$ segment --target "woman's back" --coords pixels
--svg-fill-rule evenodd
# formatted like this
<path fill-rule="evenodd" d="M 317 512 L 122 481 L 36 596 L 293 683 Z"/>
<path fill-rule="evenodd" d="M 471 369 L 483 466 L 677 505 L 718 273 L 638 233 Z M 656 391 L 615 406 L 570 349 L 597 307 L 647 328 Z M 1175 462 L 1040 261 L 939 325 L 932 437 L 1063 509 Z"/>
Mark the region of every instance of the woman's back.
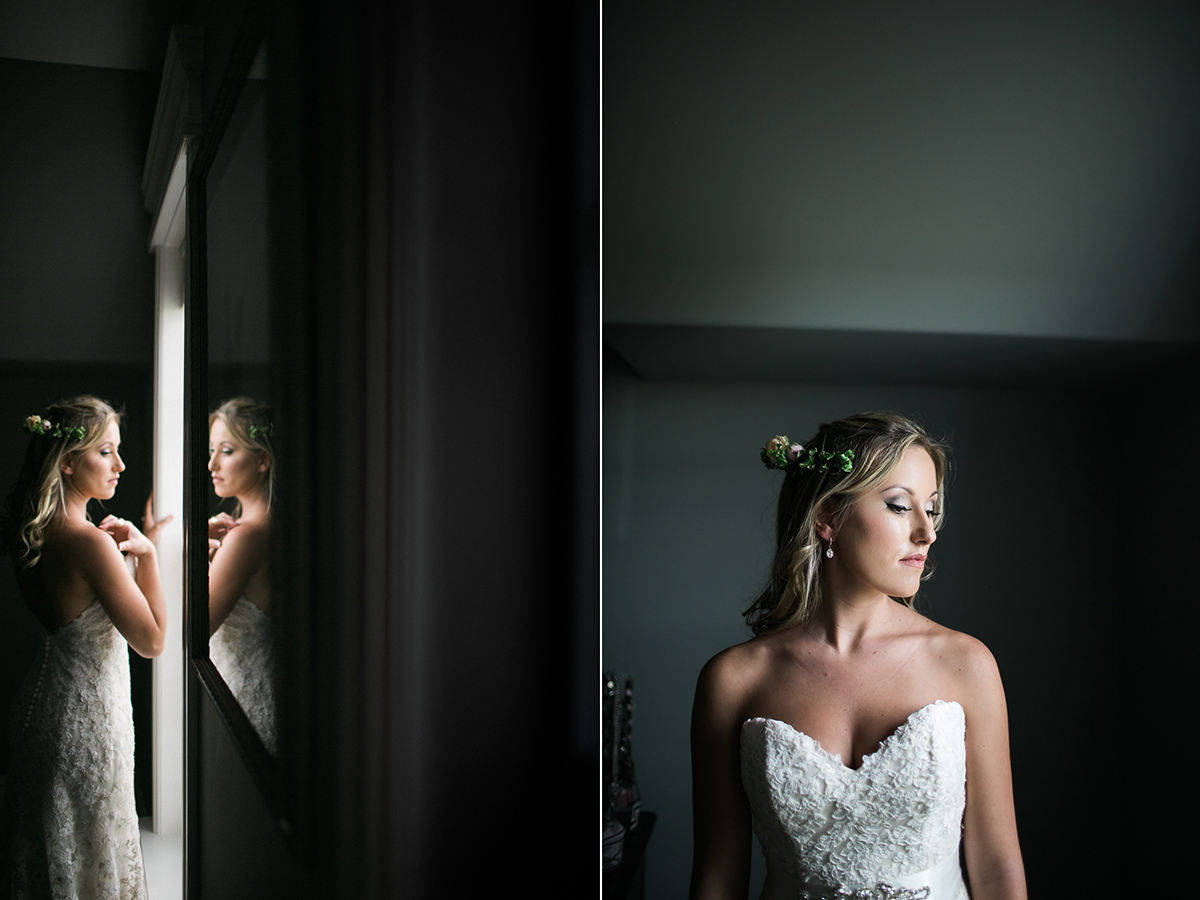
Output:
<path fill-rule="evenodd" d="M 81 550 L 89 540 L 113 540 L 90 523 L 81 523 L 61 518 L 47 527 L 38 564 L 29 570 L 15 569 L 24 602 L 48 633 L 53 633 L 74 620 L 97 596 L 95 588 L 89 583 L 80 567 Z"/>

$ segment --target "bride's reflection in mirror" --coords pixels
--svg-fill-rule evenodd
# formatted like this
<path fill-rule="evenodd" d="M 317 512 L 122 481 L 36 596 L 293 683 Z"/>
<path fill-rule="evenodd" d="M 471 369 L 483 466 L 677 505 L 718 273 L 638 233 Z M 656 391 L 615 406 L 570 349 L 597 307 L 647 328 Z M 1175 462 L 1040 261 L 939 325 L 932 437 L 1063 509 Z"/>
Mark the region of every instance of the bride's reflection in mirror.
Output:
<path fill-rule="evenodd" d="M 246 397 L 236 397 L 223 402 L 209 417 L 209 467 L 215 494 L 234 506 L 209 519 L 209 655 L 271 755 L 276 753 L 276 706 L 274 684 L 274 632 L 269 555 L 274 486 L 274 455 L 271 445 L 273 429 L 268 405 Z"/>

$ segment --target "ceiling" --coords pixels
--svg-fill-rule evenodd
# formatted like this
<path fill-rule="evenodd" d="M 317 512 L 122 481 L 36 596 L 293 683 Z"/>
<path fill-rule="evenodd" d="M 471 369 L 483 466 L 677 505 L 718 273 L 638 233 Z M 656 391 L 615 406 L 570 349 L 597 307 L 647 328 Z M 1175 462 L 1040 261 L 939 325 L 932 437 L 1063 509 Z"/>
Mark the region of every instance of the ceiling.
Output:
<path fill-rule="evenodd" d="M 1125 2 L 637 3 L 622 0 L 603 7 L 603 295 L 606 338 L 642 374 L 706 345 L 709 377 L 744 375 L 756 349 L 773 354 L 789 333 L 801 349 L 826 334 L 853 345 L 856 331 L 874 354 L 890 332 L 990 338 L 1001 355 L 1008 339 L 1053 355 L 1078 343 L 1133 342 L 1176 348 L 1200 340 L 1197 306 L 1200 224 L 1200 6 Z"/>
<path fill-rule="evenodd" d="M 38 0 L 34 2 L 17 2 L 0 3 L 0 57 L 32 61 L 143 71 L 161 72 L 171 25 L 180 19 L 185 0 Z"/>
<path fill-rule="evenodd" d="M 990 368 L 1012 371 L 1014 358 L 1055 360 L 1077 372 L 1080 359 L 1104 360 L 1117 342 L 1144 343 L 1173 358 L 1200 338 L 1196 299 L 1200 266 L 1200 6 L 1119 2 L 896 2 L 837 4 L 775 0 L 743 4 L 609 1 L 603 4 L 603 296 L 606 339 L 639 371 L 662 377 L 811 377 L 817 345 L 858 351 L 859 363 L 876 358 L 892 332 L 944 336 L 926 348 L 955 370 L 990 347 Z M 0 4 L 0 57 L 155 72 L 160 70 L 170 25 L 181 18 L 185 0 L 46 0 Z"/>

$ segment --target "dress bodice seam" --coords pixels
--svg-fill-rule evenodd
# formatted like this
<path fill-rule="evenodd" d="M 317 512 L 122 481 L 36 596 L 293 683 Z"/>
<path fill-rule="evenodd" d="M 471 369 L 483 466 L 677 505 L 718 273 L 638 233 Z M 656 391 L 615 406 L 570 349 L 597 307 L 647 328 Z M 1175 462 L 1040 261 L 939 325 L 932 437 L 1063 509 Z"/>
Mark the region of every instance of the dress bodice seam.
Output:
<path fill-rule="evenodd" d="M 742 728 L 753 722 L 771 723 L 782 726 L 805 741 L 813 748 L 841 765 L 850 772 L 859 772 L 868 766 L 869 761 L 881 755 L 890 743 L 898 742 L 914 722 L 928 714 L 928 711 L 940 706 L 954 706 L 963 709 L 957 701 L 937 699 L 914 710 L 894 729 L 880 740 L 875 749 L 863 755 L 860 765 L 856 767 L 846 764 L 841 754 L 830 751 L 823 747 L 819 741 L 800 729 L 783 720 L 770 717 L 750 717 L 743 721 Z"/>

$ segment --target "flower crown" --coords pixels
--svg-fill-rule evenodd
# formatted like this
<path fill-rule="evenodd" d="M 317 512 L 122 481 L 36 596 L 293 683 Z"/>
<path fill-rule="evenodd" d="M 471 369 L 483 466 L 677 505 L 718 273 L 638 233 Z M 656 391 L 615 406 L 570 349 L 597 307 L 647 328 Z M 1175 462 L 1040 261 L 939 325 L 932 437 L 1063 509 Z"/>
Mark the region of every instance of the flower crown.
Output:
<path fill-rule="evenodd" d="M 257 440 L 264 437 L 269 439 L 273 436 L 274 430 L 273 423 L 269 423 L 263 426 L 250 425 L 248 431 L 251 438 Z"/>
<path fill-rule="evenodd" d="M 31 415 L 24 420 L 23 429 L 32 435 L 56 438 L 68 437 L 81 442 L 86 434 L 85 428 L 81 426 L 65 428 L 60 424 L 54 423 L 38 415 Z"/>
<path fill-rule="evenodd" d="M 852 471 L 854 454 L 851 449 L 836 453 L 829 451 L 806 449 L 801 444 L 790 442 L 786 436 L 776 436 L 760 451 L 760 455 L 767 468 L 786 470 L 793 466 L 821 473 L 833 471 L 848 472 Z"/>

